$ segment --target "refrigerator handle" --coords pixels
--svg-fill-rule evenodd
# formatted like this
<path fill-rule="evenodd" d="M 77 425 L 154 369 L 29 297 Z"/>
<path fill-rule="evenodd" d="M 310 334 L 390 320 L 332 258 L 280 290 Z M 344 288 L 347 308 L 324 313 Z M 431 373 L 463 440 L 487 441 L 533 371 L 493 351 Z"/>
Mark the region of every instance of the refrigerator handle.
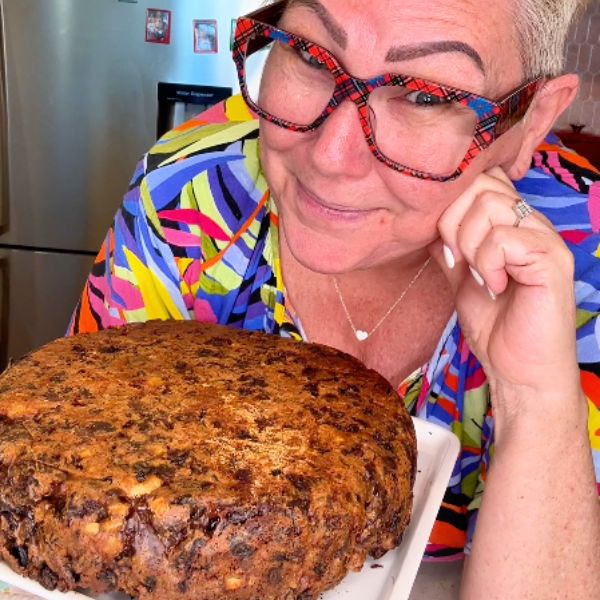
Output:
<path fill-rule="evenodd" d="M 7 252 L 0 252 L 0 373 L 6 368 L 8 361 L 8 344 L 9 306 L 9 260 L 10 254 Z"/>
<path fill-rule="evenodd" d="M 9 222 L 9 195 L 8 140 L 8 106 L 7 83 L 6 46 L 4 7 L 4 0 L 0 0 L 0 235 L 8 230 Z"/>

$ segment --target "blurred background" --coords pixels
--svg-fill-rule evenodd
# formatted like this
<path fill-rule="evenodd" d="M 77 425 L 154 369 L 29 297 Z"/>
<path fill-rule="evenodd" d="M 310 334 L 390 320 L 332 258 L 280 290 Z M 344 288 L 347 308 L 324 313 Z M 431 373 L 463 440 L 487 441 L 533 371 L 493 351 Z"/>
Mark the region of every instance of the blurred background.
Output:
<path fill-rule="evenodd" d="M 233 19 L 263 5 L 261 0 L 0 0 L 0 372 L 10 358 L 17 358 L 32 349 L 63 334 L 93 260 L 140 157 L 162 133 L 239 90 L 230 48 Z M 556 126 L 562 140 L 600 166 L 600 2 L 593 2 L 576 29 L 571 34 L 568 49 L 568 69 L 583 76 L 579 98 Z"/>
<path fill-rule="evenodd" d="M 229 0 L 202 2 L 195 0 L 0 0 L 0 371 L 9 358 L 17 358 L 32 349 L 63 334 L 93 260 L 140 157 L 162 133 L 239 90 L 230 48 L 233 19 L 260 6 L 262 0 Z"/>

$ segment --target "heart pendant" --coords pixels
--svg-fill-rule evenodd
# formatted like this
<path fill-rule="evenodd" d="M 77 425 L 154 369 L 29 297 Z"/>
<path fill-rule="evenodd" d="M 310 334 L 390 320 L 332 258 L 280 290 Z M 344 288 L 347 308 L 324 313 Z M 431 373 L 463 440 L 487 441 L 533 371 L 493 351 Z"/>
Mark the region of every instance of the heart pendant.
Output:
<path fill-rule="evenodd" d="M 369 335 L 366 331 L 360 330 L 356 330 L 355 333 L 356 337 L 358 341 L 363 341 L 367 339 Z"/>

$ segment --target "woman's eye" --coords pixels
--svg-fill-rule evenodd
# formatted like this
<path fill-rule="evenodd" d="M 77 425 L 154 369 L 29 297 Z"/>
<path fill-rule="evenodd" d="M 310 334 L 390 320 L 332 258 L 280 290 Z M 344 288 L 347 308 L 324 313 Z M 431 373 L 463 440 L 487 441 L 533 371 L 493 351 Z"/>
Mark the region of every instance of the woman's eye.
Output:
<path fill-rule="evenodd" d="M 438 106 L 445 103 L 444 99 L 434 95 L 425 92 L 419 91 L 415 91 L 408 93 L 404 98 L 411 103 L 416 105 L 425 107 L 430 106 Z"/>
<path fill-rule="evenodd" d="M 320 69 L 326 69 L 325 64 L 321 62 L 312 55 L 307 50 L 299 49 L 299 54 L 302 60 L 307 64 L 312 67 Z"/>

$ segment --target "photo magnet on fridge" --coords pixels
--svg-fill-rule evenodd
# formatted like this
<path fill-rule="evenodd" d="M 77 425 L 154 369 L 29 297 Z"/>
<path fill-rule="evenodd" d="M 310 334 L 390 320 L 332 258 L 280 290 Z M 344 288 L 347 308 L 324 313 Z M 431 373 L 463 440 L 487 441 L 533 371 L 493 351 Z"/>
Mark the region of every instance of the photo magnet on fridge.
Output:
<path fill-rule="evenodd" d="M 193 20 L 194 44 L 194 53 L 201 54 L 210 54 L 218 52 L 218 35 L 217 20 Z"/>
<path fill-rule="evenodd" d="M 235 18 L 231 19 L 230 42 L 230 51 L 233 51 L 233 48 L 235 39 L 235 35 L 237 20 L 238 19 Z"/>
<path fill-rule="evenodd" d="M 149 8 L 146 12 L 145 41 L 150 43 L 165 44 L 170 44 L 171 28 L 171 11 L 162 9 Z"/>

